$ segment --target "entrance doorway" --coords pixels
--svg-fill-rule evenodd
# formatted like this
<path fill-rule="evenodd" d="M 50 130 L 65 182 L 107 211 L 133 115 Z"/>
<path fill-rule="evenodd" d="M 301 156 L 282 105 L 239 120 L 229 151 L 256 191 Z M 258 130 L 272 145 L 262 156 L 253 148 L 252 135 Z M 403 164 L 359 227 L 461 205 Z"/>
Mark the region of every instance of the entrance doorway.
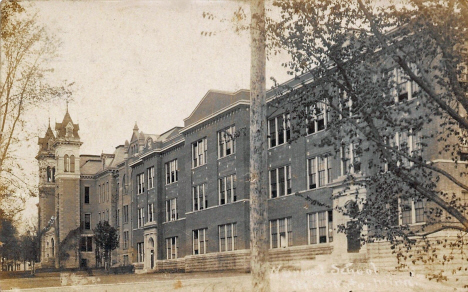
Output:
<path fill-rule="evenodd" d="M 358 223 L 355 221 L 349 221 L 347 224 L 347 228 L 346 232 L 347 238 L 347 249 L 348 253 L 358 253 L 360 249 L 360 236 L 361 230 Z"/>
<path fill-rule="evenodd" d="M 154 242 L 153 238 L 150 237 L 148 241 L 148 245 L 150 249 L 150 269 L 153 269 L 154 267 L 155 258 L 154 257 Z"/>

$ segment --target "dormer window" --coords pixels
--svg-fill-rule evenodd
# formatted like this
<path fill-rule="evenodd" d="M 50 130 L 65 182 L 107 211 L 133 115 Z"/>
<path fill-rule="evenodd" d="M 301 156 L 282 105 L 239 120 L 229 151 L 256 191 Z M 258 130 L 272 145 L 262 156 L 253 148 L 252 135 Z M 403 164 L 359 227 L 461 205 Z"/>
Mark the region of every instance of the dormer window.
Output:
<path fill-rule="evenodd" d="M 67 138 L 74 137 L 73 132 L 74 127 L 73 126 L 71 122 L 70 121 L 66 127 L 66 136 Z"/>

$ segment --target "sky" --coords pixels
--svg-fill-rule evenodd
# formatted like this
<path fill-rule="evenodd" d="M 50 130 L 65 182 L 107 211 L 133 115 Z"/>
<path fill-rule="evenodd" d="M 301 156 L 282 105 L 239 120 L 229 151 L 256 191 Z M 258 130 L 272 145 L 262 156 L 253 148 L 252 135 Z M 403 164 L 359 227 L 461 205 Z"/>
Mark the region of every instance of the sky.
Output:
<path fill-rule="evenodd" d="M 59 57 L 51 62 L 54 80 L 64 80 L 74 82 L 72 99 L 68 106 L 73 121 L 80 124 L 81 154 L 91 154 L 112 153 L 117 146 L 130 139 L 136 121 L 142 132 L 153 134 L 160 134 L 176 126 L 183 126 L 183 119 L 189 116 L 209 89 L 232 91 L 249 88 L 250 76 L 250 37 L 248 32 L 235 33 L 231 22 L 221 19 L 230 19 L 241 4 L 237 1 L 214 1 L 161 0 L 157 1 L 34 1 L 34 7 L 38 13 L 38 20 L 62 42 L 58 50 Z M 45 104 L 28 112 L 28 129 L 37 136 L 43 136 L 47 128 L 49 117 L 52 124 L 62 121 L 67 105 L 64 99 L 51 104 Z M 37 183 L 37 163 L 34 158 L 37 153 L 37 139 L 33 139 L 19 151 L 27 171 L 27 180 L 31 184 Z M 289 79 L 280 64 L 288 59 L 282 55 L 271 57 L 267 63 L 267 88 L 272 87 L 271 76 L 282 82 Z M 35 205 L 39 199 L 35 198 L 28 201 L 24 217 L 36 216 Z M 214 21 L 203 18 L 203 12 L 211 12 L 217 17 Z M 213 32 L 212 36 L 206 36 L 201 32 Z M 250 11 L 245 7 L 247 16 Z"/>

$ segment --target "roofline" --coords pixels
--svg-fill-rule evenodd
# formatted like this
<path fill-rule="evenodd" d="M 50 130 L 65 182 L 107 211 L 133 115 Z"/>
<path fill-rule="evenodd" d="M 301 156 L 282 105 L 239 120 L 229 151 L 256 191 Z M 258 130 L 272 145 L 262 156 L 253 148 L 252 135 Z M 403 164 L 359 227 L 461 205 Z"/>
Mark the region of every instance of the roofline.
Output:
<path fill-rule="evenodd" d="M 161 153 L 171 148 L 184 142 L 185 142 L 185 139 L 181 139 L 181 140 L 174 142 L 173 143 L 162 148 L 160 148 L 154 149 L 145 153 L 143 153 L 140 155 L 139 155 L 137 160 L 129 164 L 129 166 L 132 166 L 139 163 L 140 162 L 142 162 L 142 159 L 147 157 L 153 154 L 157 153 Z"/>
<path fill-rule="evenodd" d="M 192 117 L 193 115 L 202 103 L 205 98 L 206 98 L 208 94 L 213 92 L 215 93 L 219 93 L 233 96 L 236 95 L 241 92 L 250 92 L 250 90 L 248 89 L 240 89 L 234 92 L 230 92 L 219 90 L 211 89 L 207 91 L 207 92 L 200 101 L 192 112 L 188 117 L 184 119 L 184 122 Z"/>
<path fill-rule="evenodd" d="M 226 107 L 221 109 L 214 113 L 200 120 L 195 123 L 183 128 L 180 132 L 181 134 L 190 130 L 217 116 L 223 113 L 240 105 L 250 105 L 250 101 L 242 100 L 240 100 Z"/>

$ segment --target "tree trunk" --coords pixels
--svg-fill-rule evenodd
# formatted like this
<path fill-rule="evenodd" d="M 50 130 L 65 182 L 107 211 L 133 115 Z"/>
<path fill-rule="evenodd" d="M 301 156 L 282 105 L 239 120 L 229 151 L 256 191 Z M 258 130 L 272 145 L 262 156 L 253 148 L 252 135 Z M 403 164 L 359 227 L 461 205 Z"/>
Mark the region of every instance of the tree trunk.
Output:
<path fill-rule="evenodd" d="M 265 45 L 265 13 L 264 0 L 251 0 L 251 71 L 250 96 L 251 100 L 250 105 L 250 231 L 252 288 L 253 291 L 270 291 L 268 260 L 268 218 L 267 205 L 268 201 L 267 192 L 267 156 L 266 99 L 265 66 L 266 62 Z"/>

